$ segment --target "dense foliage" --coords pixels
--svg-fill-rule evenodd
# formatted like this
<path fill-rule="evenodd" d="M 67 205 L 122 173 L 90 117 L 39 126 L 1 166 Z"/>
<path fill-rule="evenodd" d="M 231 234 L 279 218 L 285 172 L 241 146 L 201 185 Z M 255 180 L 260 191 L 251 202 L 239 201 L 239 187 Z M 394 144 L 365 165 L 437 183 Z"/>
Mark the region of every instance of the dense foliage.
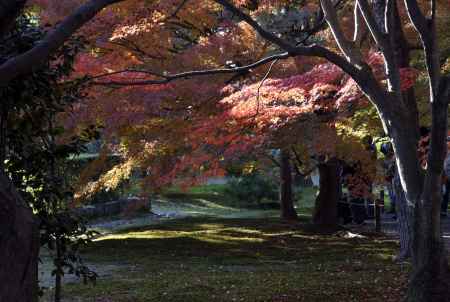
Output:
<path fill-rule="evenodd" d="M 12 180 L 20 194 L 31 207 L 39 221 L 40 243 L 54 252 L 55 275 L 58 277 L 56 286 L 60 288 L 61 276 L 66 272 L 89 278 L 96 275 L 83 265 L 78 254 L 79 247 L 92 239 L 93 232 L 88 231 L 81 218 L 72 213 L 68 206 L 73 198 L 73 192 L 70 175 L 67 171 L 70 165 L 69 157 L 84 151 L 84 145 L 96 135 L 94 128 L 88 128 L 79 136 L 75 136 L 64 142 L 59 139 L 65 131 L 58 121 L 59 114 L 67 110 L 83 96 L 82 87 L 75 81 L 66 81 L 72 72 L 75 56 L 84 47 L 82 38 L 75 37 L 56 53 L 47 64 L 30 75 L 18 78 L 7 87 L 0 89 L 2 101 L 0 110 L 1 114 L 1 164 Z M 45 35 L 45 31 L 37 25 L 37 20 L 30 16 L 26 15 L 19 18 L 15 29 L 2 40 L 0 54 L 3 59 L 19 54 L 34 46 Z"/>

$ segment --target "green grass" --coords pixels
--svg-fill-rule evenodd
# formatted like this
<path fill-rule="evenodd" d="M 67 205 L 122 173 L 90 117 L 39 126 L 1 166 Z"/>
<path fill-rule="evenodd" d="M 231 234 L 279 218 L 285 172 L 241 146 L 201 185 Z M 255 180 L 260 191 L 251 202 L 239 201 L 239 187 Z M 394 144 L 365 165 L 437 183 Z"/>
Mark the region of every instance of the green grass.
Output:
<path fill-rule="evenodd" d="M 311 187 L 303 187 L 297 197 L 297 211 L 300 215 L 307 216 L 311 216 L 314 209 L 317 190 L 317 188 Z"/>
<path fill-rule="evenodd" d="M 213 216 L 224 216 L 220 209 L 233 209 L 238 212 L 245 208 L 245 201 L 236 201 L 226 194 L 226 185 L 213 184 L 211 185 L 203 185 L 190 188 L 187 190 L 182 190 L 176 187 L 173 187 L 165 191 L 161 196 L 163 200 L 170 200 L 170 201 L 181 205 L 196 206 L 207 208 L 212 211 Z M 296 207 L 297 211 L 300 216 L 310 216 L 313 211 L 317 188 L 305 187 L 296 195 Z M 275 211 L 266 211 L 267 215 L 263 216 L 279 216 L 279 210 Z M 248 209 L 245 209 L 246 215 L 249 213 Z M 214 209 L 220 211 L 215 214 Z M 259 213 L 262 211 L 255 211 L 255 213 Z M 252 217 L 256 217 L 259 215 L 252 215 Z"/>
<path fill-rule="evenodd" d="M 353 301 L 358 302 L 399 301 L 404 291 L 408 267 L 397 265 L 391 260 L 398 248 L 394 242 L 382 237 L 359 239 L 348 239 L 316 230 L 304 221 L 294 224 L 289 224 L 274 218 L 262 219 L 224 219 L 203 217 L 169 221 L 163 224 L 122 231 L 100 238 L 84 251 L 84 256 L 89 263 L 102 264 L 117 264 L 117 271 L 108 277 L 99 279 L 96 286 L 76 284 L 69 284 L 64 287 L 65 301 L 159 302 L 247 301 L 251 302 L 274 301 L 287 302 L 294 301 L 323 302 Z"/>

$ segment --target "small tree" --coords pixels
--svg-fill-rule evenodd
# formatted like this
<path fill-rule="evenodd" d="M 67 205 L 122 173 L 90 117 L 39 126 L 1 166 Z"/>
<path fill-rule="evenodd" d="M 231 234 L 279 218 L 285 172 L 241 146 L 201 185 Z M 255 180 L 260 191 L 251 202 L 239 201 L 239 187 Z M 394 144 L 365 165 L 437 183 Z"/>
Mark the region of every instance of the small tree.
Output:
<path fill-rule="evenodd" d="M 81 262 L 77 253 L 80 246 L 88 242 L 94 233 L 88 231 L 79 218 L 69 212 L 68 206 L 73 194 L 65 173 L 69 157 L 82 151 L 83 145 L 91 139 L 96 131 L 84 131 L 82 135 L 73 137 L 66 143 L 57 143 L 57 140 L 65 130 L 57 125 L 57 115 L 82 97 L 82 88 L 75 82 L 62 81 L 71 74 L 74 58 L 83 44 L 81 38 L 74 38 L 53 56 L 51 61 L 33 74 L 13 81 L 7 88 L 0 89 L 0 93 L 3 101 L 0 107 L 1 125 L 0 138 L 2 142 L 0 163 L 3 170 L 16 189 L 17 197 L 24 202 L 25 209 L 32 208 L 35 227 L 39 232 L 34 233 L 33 245 L 36 253 L 40 246 L 46 246 L 55 252 L 55 301 L 60 301 L 61 291 L 61 281 L 65 268 L 69 267 L 69 272 L 88 277 L 96 277 Z M 44 31 L 34 24 L 29 15 L 17 18 L 17 26 L 4 39 L 0 56 L 7 57 L 31 48 L 43 37 Z M 37 295 L 37 273 L 27 276 L 28 281 L 33 288 L 33 300 Z M 13 292 L 0 292 L 0 299 L 13 299 Z M 30 267 L 37 272 L 37 263 L 32 262 Z M 23 296 L 24 301 L 28 299 Z"/>

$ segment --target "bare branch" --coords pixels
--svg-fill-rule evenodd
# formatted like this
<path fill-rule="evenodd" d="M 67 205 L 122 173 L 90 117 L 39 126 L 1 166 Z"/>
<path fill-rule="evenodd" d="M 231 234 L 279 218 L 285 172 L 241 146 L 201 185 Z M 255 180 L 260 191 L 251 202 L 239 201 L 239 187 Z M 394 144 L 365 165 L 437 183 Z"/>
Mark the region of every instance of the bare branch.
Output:
<path fill-rule="evenodd" d="M 257 89 L 257 107 L 255 115 L 255 119 L 259 114 L 260 106 L 260 90 L 262 87 L 264 83 L 270 74 L 273 67 L 278 61 L 278 59 L 277 59 L 273 61 L 269 67 L 266 73 L 263 77 Z"/>
<path fill-rule="evenodd" d="M 386 0 L 385 17 L 385 29 L 389 39 L 383 39 L 383 43 L 382 50 L 385 60 L 386 64 L 386 72 L 388 83 L 388 91 L 398 93 L 396 94 L 401 95 L 401 82 L 399 68 L 399 64 L 398 64 L 394 49 L 396 44 L 396 36 L 395 31 L 402 30 L 395 27 L 399 24 L 394 19 L 396 16 L 395 12 L 397 11 L 395 0 Z M 366 0 L 359 0 L 364 1 Z"/>
<path fill-rule="evenodd" d="M 93 81 L 92 85 L 117 86 L 139 86 L 148 85 L 165 84 L 177 79 L 184 79 L 194 77 L 218 74 L 232 74 L 249 72 L 252 69 L 274 61 L 291 57 L 289 53 L 285 52 L 267 57 L 248 65 L 232 68 L 222 68 L 206 70 L 191 71 L 174 74 L 157 73 L 152 71 L 144 70 L 136 70 L 128 69 L 94 76 L 89 79 L 97 79 L 123 73 L 141 73 L 158 77 L 161 79 L 155 79 L 132 81 Z"/>
<path fill-rule="evenodd" d="M 99 12 L 104 8 L 115 3 L 123 1 L 124 0 L 91 0 L 88 2 L 81 6 L 65 19 L 51 31 L 47 35 L 41 42 L 27 52 L 10 59 L 0 65 L 0 86 L 6 86 L 7 84 L 18 76 L 31 72 L 47 61 L 53 53 L 72 35 L 82 26 L 94 17 Z"/>
<path fill-rule="evenodd" d="M 362 67 L 361 53 L 354 47 L 353 43 L 346 38 L 340 26 L 336 12 L 336 11 L 330 0 L 321 0 L 321 5 L 324 12 L 325 18 L 340 49 L 343 54 L 348 62 L 357 67 Z"/>
<path fill-rule="evenodd" d="M 284 51 L 291 52 L 295 47 L 282 39 L 271 33 L 267 31 L 258 24 L 258 22 L 228 1 L 226 0 L 214 0 L 242 20 L 244 21 L 257 31 L 259 35 L 265 39 L 273 43 L 283 49 Z"/>
<path fill-rule="evenodd" d="M 372 13 L 371 8 L 368 3 L 367 0 L 357 0 L 357 4 L 371 33 L 375 41 L 381 48 L 385 48 L 388 46 L 386 42 L 387 42 L 383 33 L 380 29 Z"/>
<path fill-rule="evenodd" d="M 361 14 L 360 8 L 357 1 L 355 1 L 354 10 L 354 27 L 353 42 L 359 45 L 364 35 L 365 29 L 363 21 L 363 18 Z"/>
<path fill-rule="evenodd" d="M 425 16 L 422 12 L 418 4 L 417 0 L 404 0 L 405 6 L 406 6 L 408 15 L 410 19 L 414 26 L 421 36 L 425 36 L 427 34 L 428 30 L 428 24 L 427 20 Z"/>
<path fill-rule="evenodd" d="M 122 47 L 126 49 L 135 52 L 137 56 L 138 55 L 143 59 L 163 60 L 167 59 L 165 57 L 159 54 L 152 54 L 144 50 L 135 42 L 129 39 L 123 38 L 122 38 L 118 41 L 109 41 L 108 43 Z"/>
<path fill-rule="evenodd" d="M 416 0 L 404 0 L 407 10 L 408 15 L 416 30 L 419 34 L 423 47 L 426 59 L 426 65 L 429 79 L 430 95 L 430 101 L 433 102 L 438 92 L 441 80 L 440 63 L 440 57 L 439 50 L 437 46 L 436 25 L 435 15 L 436 5 L 435 1 L 431 0 L 431 19 L 427 19 L 420 9 L 420 8 Z"/>
<path fill-rule="evenodd" d="M 248 24 L 258 32 L 263 38 L 287 51 L 290 56 L 310 56 L 323 58 L 338 66 L 355 79 L 361 86 L 366 86 L 366 81 L 373 81 L 372 77 L 366 74 L 371 71 L 366 64 L 363 64 L 360 60 L 360 64 L 356 66 L 343 57 L 334 52 L 316 44 L 305 46 L 293 46 L 264 29 L 252 18 L 243 12 L 228 1 L 226 0 L 214 0 L 218 3 L 222 5 Z M 329 3 L 328 10 L 335 14 L 335 7 Z M 360 72 L 364 70 L 364 74 Z M 323 0 L 326 1 L 330 0 Z"/>

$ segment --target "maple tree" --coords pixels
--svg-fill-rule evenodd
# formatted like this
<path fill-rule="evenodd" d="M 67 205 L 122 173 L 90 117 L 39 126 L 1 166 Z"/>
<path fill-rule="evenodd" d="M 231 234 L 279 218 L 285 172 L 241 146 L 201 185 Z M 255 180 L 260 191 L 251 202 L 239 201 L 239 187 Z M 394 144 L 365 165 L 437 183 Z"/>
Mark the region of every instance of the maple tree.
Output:
<path fill-rule="evenodd" d="M 258 16 L 276 6 L 286 4 L 292 1 L 264 1 L 256 2 L 219 0 L 191 3 L 187 1 L 171 1 L 144 3 L 136 1 L 120 1 L 92 0 L 82 5 L 51 30 L 39 45 L 17 56 L 8 59 L 0 65 L 0 82 L 5 86 L 19 74 L 27 73 L 44 61 L 76 30 L 100 12 L 99 17 L 86 28 L 86 35 L 98 44 L 103 42 L 102 51 L 94 52 L 94 61 L 100 62 L 100 70 L 112 71 L 95 83 L 107 86 L 141 86 L 153 84 L 169 84 L 176 79 L 220 73 L 223 79 L 232 74 L 242 75 L 272 61 L 301 56 L 318 57 L 330 61 L 352 78 L 354 88 L 358 87 L 376 108 L 387 134 L 391 137 L 396 157 L 398 171 L 408 204 L 414 205 L 413 256 L 413 276 L 408 297 L 409 301 L 445 301 L 448 289 L 448 269 L 439 227 L 439 207 L 442 166 L 446 151 L 447 112 L 450 84 L 445 67 L 447 57 L 439 55 L 437 29 L 440 22 L 449 18 L 444 14 L 444 2 L 432 1 L 430 12 L 426 16 L 416 0 L 405 0 L 403 9 L 407 18 L 398 18 L 397 8 L 394 1 L 376 1 L 371 4 L 364 0 L 355 1 L 355 27 L 347 26 L 352 18 L 343 18 L 341 23 L 332 2 L 327 0 L 320 1 L 322 13 L 317 20 L 319 25 L 329 27 L 324 36 L 333 38 L 312 43 L 307 39 L 300 43 L 280 34 L 266 29 L 258 23 Z M 419 47 L 424 51 L 431 112 L 431 141 L 426 171 L 420 166 L 417 148 L 419 123 L 416 99 L 405 93 L 401 79 L 403 66 L 396 53 L 400 47 L 397 35 L 404 28 L 415 28 L 410 33 L 418 32 L 419 39 L 414 35 L 412 39 L 423 44 Z M 225 46 L 236 33 L 232 31 L 236 23 L 229 20 L 243 20 L 248 33 L 261 39 L 250 39 L 267 46 L 259 48 L 242 42 L 237 49 L 245 49 L 248 45 L 247 60 L 241 62 L 235 59 Z M 357 49 L 364 34 L 381 53 L 380 62 L 385 66 L 384 70 L 370 69 L 370 58 Z M 51 13 L 54 9 L 57 16 L 71 10 L 79 1 L 62 2 L 61 6 L 51 5 L 53 1 L 42 1 L 36 3 L 46 6 L 46 16 L 51 20 L 56 15 Z M 23 8 L 25 1 L 17 1 L 12 4 L 1 6 L 0 15 L 7 16 L 1 20 L 9 20 Z M 156 43 L 150 46 L 160 50 L 163 54 L 151 52 L 142 59 L 132 53 L 146 51 L 137 41 Z M 165 20 L 167 16 L 184 14 L 185 20 L 170 28 Z M 110 46 L 104 37 L 117 37 L 120 45 Z M 354 29 L 354 40 L 350 39 L 344 29 Z M 199 71 L 174 73 L 179 70 L 189 70 L 192 66 Z M 236 64 L 224 68 L 230 59 Z M 317 9 L 317 3 L 310 3 L 309 8 Z M 199 60 L 181 60 L 185 54 L 190 59 L 195 58 Z M 12 24 L 5 21 L 2 30 Z M 198 87 L 207 88 L 200 80 Z M 117 6 L 104 8 L 117 2 Z M 263 56 L 268 52 L 273 52 L 268 57 Z M 185 25 L 192 24 L 186 31 Z"/>

